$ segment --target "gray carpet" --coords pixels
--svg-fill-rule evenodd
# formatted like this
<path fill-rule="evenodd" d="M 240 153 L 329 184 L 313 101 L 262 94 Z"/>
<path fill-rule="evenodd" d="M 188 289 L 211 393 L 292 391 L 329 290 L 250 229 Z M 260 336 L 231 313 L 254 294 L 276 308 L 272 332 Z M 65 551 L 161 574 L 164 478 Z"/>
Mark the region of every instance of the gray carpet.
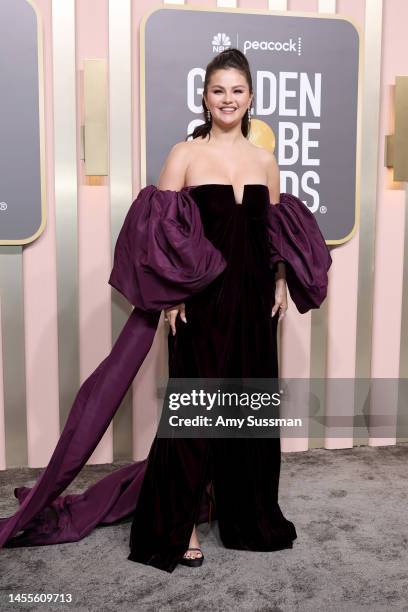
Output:
<path fill-rule="evenodd" d="M 216 522 L 206 536 L 207 524 L 199 526 L 205 559 L 201 568 L 178 567 L 171 575 L 127 560 L 130 523 L 98 528 L 81 542 L 51 546 L 0 550 L 0 609 L 4 610 L 169 611 L 231 611 L 351 611 L 408 611 L 408 529 L 407 486 L 408 443 L 396 446 L 373 448 L 363 446 L 344 450 L 317 449 L 301 453 L 283 454 L 280 493 L 280 505 L 286 517 L 294 522 L 298 534 L 293 549 L 264 553 L 226 550 L 219 542 Z M 13 487 L 32 484 L 39 469 L 11 469 L 0 473 L 0 516 L 8 516 L 18 506 L 13 493 Z M 8 595 L 12 593 L 72 593 L 73 604 L 8 604 Z M 119 464 L 99 466 L 86 466 L 66 492 L 82 490 Z"/>

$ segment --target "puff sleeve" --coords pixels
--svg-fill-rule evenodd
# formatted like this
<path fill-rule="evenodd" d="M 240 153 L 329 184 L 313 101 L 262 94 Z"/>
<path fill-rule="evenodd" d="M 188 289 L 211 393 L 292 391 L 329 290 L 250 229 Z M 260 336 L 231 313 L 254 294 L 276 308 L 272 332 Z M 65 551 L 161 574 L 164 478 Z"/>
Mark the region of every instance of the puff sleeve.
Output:
<path fill-rule="evenodd" d="M 313 308 L 319 308 L 326 297 L 328 284 L 328 271 L 332 262 L 330 253 L 315 217 L 300 199 L 288 193 L 281 193 L 279 204 L 269 206 L 266 215 L 266 226 L 270 268 L 274 268 L 278 261 L 284 261 L 286 268 L 286 279 L 290 295 L 300 313 L 304 313 Z"/>
<path fill-rule="evenodd" d="M 115 248 L 113 267 L 108 283 L 119 291 L 136 307 L 149 312 L 161 310 L 176 304 L 202 289 L 220 274 L 226 266 L 226 262 L 222 255 L 209 240 L 205 237 L 198 208 L 194 200 L 187 190 L 175 191 L 158 189 L 153 185 L 149 185 L 141 190 L 129 209 L 118 237 Z"/>
<path fill-rule="evenodd" d="M 10 517 L 0 518 L 0 547 L 12 547 L 38 545 L 77 541 L 92 530 L 97 524 L 110 522 L 129 515 L 137 500 L 146 463 L 138 462 L 114 471 L 81 494 L 60 495 L 83 467 L 101 439 L 151 348 L 159 321 L 161 310 L 177 303 L 205 287 L 225 268 L 226 263 L 221 253 L 205 238 L 198 209 L 193 198 L 185 191 L 158 190 L 153 184 L 142 189 L 128 211 L 115 246 L 114 263 L 109 282 L 135 306 L 108 354 L 82 384 L 74 400 L 63 430 L 48 464 L 39 476 L 33 487 L 16 487 L 14 493 L 20 503 L 19 509 Z"/>

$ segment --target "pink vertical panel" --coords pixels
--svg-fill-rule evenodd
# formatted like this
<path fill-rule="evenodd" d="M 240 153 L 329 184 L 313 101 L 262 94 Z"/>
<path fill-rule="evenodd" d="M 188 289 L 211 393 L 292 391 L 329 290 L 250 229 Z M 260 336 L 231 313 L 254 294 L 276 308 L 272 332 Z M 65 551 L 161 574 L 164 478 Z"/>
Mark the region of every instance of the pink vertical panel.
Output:
<path fill-rule="evenodd" d="M 76 66 L 78 99 L 77 100 L 77 149 L 79 174 L 78 179 L 78 247 L 80 363 L 80 378 L 82 383 L 108 354 L 111 349 L 111 292 L 108 280 L 111 268 L 110 205 L 109 189 L 107 177 L 97 177 L 98 184 L 90 185 L 89 178 L 84 175 L 84 164 L 80 159 L 80 129 L 84 122 L 83 107 L 83 81 L 84 59 L 104 59 L 108 65 L 108 0 L 76 1 Z M 112 462 L 113 456 L 112 422 L 89 460 L 88 464 Z"/>
<path fill-rule="evenodd" d="M 311 363 L 310 357 L 311 341 L 311 313 L 300 314 L 288 293 L 288 310 L 284 318 L 278 325 L 281 329 L 281 355 L 279 377 L 284 378 L 289 378 L 309 379 Z M 300 431 L 305 436 L 286 438 L 282 435 L 281 447 L 283 452 L 290 452 L 307 450 L 309 446 L 307 426 Z M 291 412 L 297 417 L 306 419 L 307 424 L 308 409 L 301 397 L 296 397 L 296 387 L 291 392 Z M 306 390 L 307 386 L 306 380 L 302 391 Z"/>
<path fill-rule="evenodd" d="M 167 347 L 163 322 L 163 317 L 161 317 L 153 345 L 148 356 L 137 375 L 133 387 L 133 456 L 135 460 L 143 459 L 147 455 L 158 426 L 157 411 L 160 405 L 157 398 L 157 386 L 162 376 L 168 372 L 166 364 Z M 133 126 L 132 131 L 133 155 L 132 161 L 133 173 L 133 196 L 135 198 L 141 187 L 140 178 L 140 119 L 141 113 L 140 98 L 140 24 L 142 19 L 145 15 L 165 6 L 160 1 L 139 0 L 132 2 L 132 91 Z M 167 90 L 166 94 L 170 100 L 173 92 Z"/>
<path fill-rule="evenodd" d="M 55 206 L 54 191 L 53 102 L 51 7 L 51 0 L 34 0 L 41 15 L 43 30 L 44 54 L 45 138 L 46 160 L 46 193 L 47 221 L 45 230 L 37 240 L 23 247 L 24 324 L 25 328 L 26 389 L 28 467 L 44 467 L 48 462 L 59 436 L 58 341 L 57 313 L 56 258 Z"/>
<path fill-rule="evenodd" d="M 280 324 L 282 328 L 281 333 L 281 345 L 282 349 L 281 353 L 280 374 L 281 378 L 309 378 L 311 366 L 311 313 L 300 315 L 291 299 L 289 297 L 289 308 L 286 316 Z M 308 437 L 308 431 L 304 430 L 305 437 L 288 438 L 282 437 L 282 452 L 289 452 L 307 450 L 309 446 Z M 315 12 L 317 9 L 317 4 L 315 0 L 296 0 L 288 3 L 288 12 Z M 301 398 L 298 398 L 299 404 L 297 409 L 301 415 L 303 406 Z M 304 413 L 302 416 L 307 417 Z"/>
<path fill-rule="evenodd" d="M 327 366 L 326 374 L 328 381 L 326 392 L 326 415 L 330 420 L 330 415 L 337 415 L 340 409 L 344 417 L 345 411 L 350 413 L 351 424 L 354 411 L 354 398 L 351 388 L 349 396 L 343 394 L 341 406 L 336 405 L 339 399 L 338 385 L 330 385 L 330 378 L 355 378 L 358 287 L 359 235 L 359 227 L 352 238 L 346 242 L 333 248 L 331 252 L 333 260 L 332 269 L 330 270 L 327 315 L 328 319 Z M 346 0 L 337 0 L 337 15 L 346 18 L 350 18 L 359 25 L 364 32 L 365 12 L 365 0 L 354 1 Z M 350 435 L 342 438 L 335 438 L 325 437 L 325 448 L 347 448 L 353 446 L 353 431 L 350 424 Z M 357 174 L 357 181 L 362 178 Z M 361 63 L 365 58 L 361 57 Z M 357 168 L 358 174 L 361 168 Z"/>
<path fill-rule="evenodd" d="M 288 0 L 288 10 L 296 12 L 317 12 L 318 8 L 318 0 Z"/>
<path fill-rule="evenodd" d="M 1 298 L 0 294 L 0 469 L 2 470 L 6 469 L 6 460 L 5 437 L 5 429 L 4 406 L 4 393 L 3 370 L 3 359 L 2 336 L 2 327 Z"/>
<path fill-rule="evenodd" d="M 384 135 L 394 133 L 394 96 L 395 76 L 408 74 L 408 58 L 406 44 L 406 25 L 408 17 L 408 4 L 403 0 L 383 3 L 383 43 L 381 83 L 381 95 L 378 172 L 378 194 L 376 228 L 373 327 L 372 362 L 371 377 L 376 378 L 399 378 L 399 370 L 403 276 L 405 212 L 405 184 L 392 181 L 392 171 L 384 167 Z M 395 438 L 369 438 L 369 445 L 373 446 L 391 444 L 395 444 Z M 383 413 L 374 396 L 371 408 L 374 413 Z M 395 414 L 396 404 L 388 406 L 388 412 Z"/>
<path fill-rule="evenodd" d="M 167 353 L 167 338 L 162 315 L 152 346 L 135 379 L 133 390 L 134 409 L 133 418 L 134 429 L 133 434 L 133 456 L 136 461 L 145 458 L 149 451 L 152 440 L 157 430 L 159 419 L 159 411 L 163 402 L 159 395 L 159 386 L 165 387 L 168 376 Z"/>
<path fill-rule="evenodd" d="M 327 317 L 328 322 L 327 357 L 326 416 L 350 416 L 350 430 L 346 437 L 325 437 L 325 448 L 329 449 L 342 448 L 349 448 L 353 446 L 352 416 L 354 412 L 354 390 L 352 385 L 343 388 L 340 397 L 338 384 L 330 384 L 330 379 L 342 378 L 349 379 L 354 379 L 355 375 L 358 283 L 359 236 L 357 232 L 351 240 L 331 250 L 333 262 L 329 274 L 329 283 Z"/>

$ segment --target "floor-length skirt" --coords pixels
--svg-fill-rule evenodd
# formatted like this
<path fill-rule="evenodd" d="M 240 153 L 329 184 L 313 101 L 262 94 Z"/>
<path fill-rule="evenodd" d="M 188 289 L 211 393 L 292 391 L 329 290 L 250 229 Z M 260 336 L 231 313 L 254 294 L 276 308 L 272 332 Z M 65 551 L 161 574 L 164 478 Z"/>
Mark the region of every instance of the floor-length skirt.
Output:
<path fill-rule="evenodd" d="M 280 438 L 271 438 L 196 438 L 160 437 L 156 435 L 149 453 L 146 472 L 131 527 L 129 559 L 150 565 L 171 572 L 187 549 L 193 526 L 206 519 L 203 515 L 207 490 L 211 487 L 215 504 L 213 516 L 217 519 L 221 541 L 227 548 L 263 551 L 291 548 L 296 535 L 294 524 L 283 516 L 278 503 L 278 493 L 281 459 Z M 278 378 L 277 348 L 278 313 L 271 318 L 275 292 L 274 275 L 268 267 L 261 215 L 255 213 L 265 202 L 255 184 L 245 191 L 247 197 L 242 206 L 225 200 L 225 186 L 203 185 L 195 190 L 196 201 L 199 205 L 206 234 L 222 252 L 228 263 L 224 272 L 202 291 L 185 302 L 187 323 L 177 317 L 175 337 L 168 331 L 169 378 Z"/>

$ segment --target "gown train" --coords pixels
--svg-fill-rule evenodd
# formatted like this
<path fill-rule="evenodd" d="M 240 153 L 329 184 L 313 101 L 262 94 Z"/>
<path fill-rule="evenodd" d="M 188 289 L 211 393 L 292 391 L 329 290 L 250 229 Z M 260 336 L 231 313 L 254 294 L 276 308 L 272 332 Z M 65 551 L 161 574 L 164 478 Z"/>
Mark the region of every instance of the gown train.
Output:
<path fill-rule="evenodd" d="M 150 349 L 162 310 L 185 301 L 187 324 L 177 319 L 177 336 L 169 336 L 169 373 L 170 377 L 221 376 L 277 377 L 276 335 L 277 315 L 270 317 L 274 293 L 274 272 L 277 261 L 285 261 L 288 290 L 300 313 L 319 307 L 326 296 L 331 256 L 313 214 L 297 197 L 282 193 L 278 205 L 270 205 L 266 185 L 245 185 L 243 204 L 235 204 L 232 185 L 213 185 L 186 187 L 180 191 L 160 190 L 151 184 L 141 190 L 129 209 L 116 244 L 113 268 L 109 280 L 135 307 L 109 354 L 81 386 L 52 456 L 33 487 L 18 487 L 13 491 L 21 506 L 12 516 L 0 519 L 0 547 L 43 545 L 76 541 L 86 536 L 94 527 L 132 518 L 129 559 L 146 563 L 171 572 L 187 547 L 193 526 L 208 519 L 208 501 L 204 490 L 211 481 L 214 488 L 215 512 L 224 546 L 257 551 L 291 547 L 296 535 L 294 524 L 284 518 L 278 504 L 280 439 L 168 439 L 155 437 L 147 459 L 119 468 L 79 494 L 60 495 L 86 463 L 102 437 Z"/>

